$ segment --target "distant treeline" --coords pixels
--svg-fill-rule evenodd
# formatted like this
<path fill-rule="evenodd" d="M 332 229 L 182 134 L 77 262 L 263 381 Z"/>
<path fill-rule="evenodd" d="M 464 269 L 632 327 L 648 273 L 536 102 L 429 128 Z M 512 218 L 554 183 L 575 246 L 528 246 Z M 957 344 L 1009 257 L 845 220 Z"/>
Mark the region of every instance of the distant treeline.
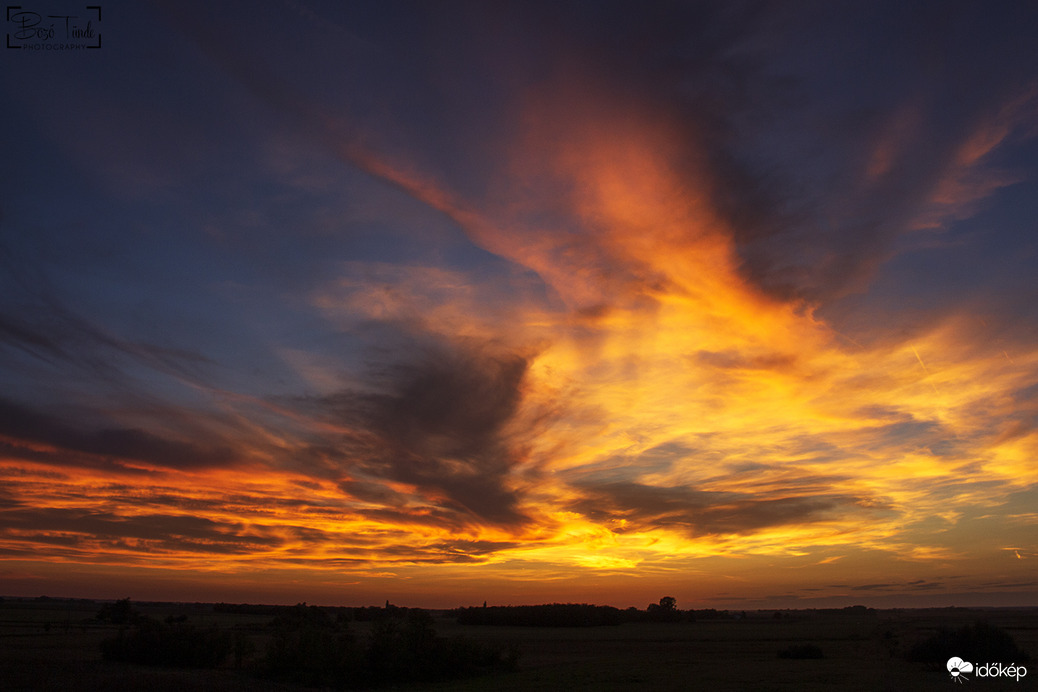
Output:
<path fill-rule="evenodd" d="M 420 609 L 396 606 L 387 601 L 384 607 L 374 606 L 355 607 L 341 606 L 321 606 L 321 611 L 341 621 L 374 622 L 395 618 L 404 618 L 411 611 Z M 213 605 L 213 612 L 276 617 L 296 610 L 298 606 L 241 604 L 217 603 Z"/>
<path fill-rule="evenodd" d="M 449 611 L 450 615 L 457 618 L 458 624 L 471 625 L 566 627 L 610 626 L 634 622 L 686 622 L 711 619 L 727 619 L 735 617 L 728 611 L 718 611 L 714 609 L 690 610 L 679 610 L 673 598 L 665 597 L 657 604 L 651 604 L 644 610 L 632 607 L 626 609 L 588 604 L 562 604 L 558 603 L 539 605 L 464 607 Z"/>
<path fill-rule="evenodd" d="M 557 604 L 513 606 L 474 607 L 454 609 L 450 614 L 456 617 L 459 624 L 470 625 L 501 625 L 524 626 L 566 627 L 579 627 L 609 625 L 618 625 L 626 621 L 623 611 L 614 607 L 585 604 Z"/>

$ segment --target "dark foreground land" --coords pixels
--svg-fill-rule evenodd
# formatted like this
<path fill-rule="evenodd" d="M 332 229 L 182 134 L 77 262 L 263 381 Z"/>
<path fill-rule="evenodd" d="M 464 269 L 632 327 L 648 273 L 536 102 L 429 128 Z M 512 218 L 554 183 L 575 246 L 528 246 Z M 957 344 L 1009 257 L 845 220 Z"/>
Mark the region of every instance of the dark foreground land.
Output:
<path fill-rule="evenodd" d="M 959 690 L 943 665 L 935 666 L 911 659 L 909 652 L 944 628 L 954 631 L 980 623 L 1010 635 L 1019 649 L 1032 654 L 1024 679 L 969 676 L 965 688 L 984 691 L 1038 689 L 1038 608 L 875 610 L 858 607 L 836 610 L 762 611 L 724 614 L 677 622 L 626 622 L 617 625 L 560 627 L 458 624 L 457 613 L 432 612 L 431 625 L 440 640 L 460 638 L 519 653 L 518 665 L 455 681 L 391 684 L 377 689 L 414 691 L 529 690 L 533 691 L 618 690 Z M 257 668 L 273 637 L 271 611 L 231 611 L 208 604 L 133 604 L 136 612 L 152 620 L 232 636 L 240 648 L 214 669 L 185 669 L 103 660 L 101 643 L 129 627 L 96 616 L 104 603 L 53 599 L 6 599 L 0 603 L 0 690 L 133 690 L 162 691 L 301 690 L 313 688 L 257 676 Z M 354 618 L 342 625 L 355 641 L 367 641 L 379 623 Z"/>

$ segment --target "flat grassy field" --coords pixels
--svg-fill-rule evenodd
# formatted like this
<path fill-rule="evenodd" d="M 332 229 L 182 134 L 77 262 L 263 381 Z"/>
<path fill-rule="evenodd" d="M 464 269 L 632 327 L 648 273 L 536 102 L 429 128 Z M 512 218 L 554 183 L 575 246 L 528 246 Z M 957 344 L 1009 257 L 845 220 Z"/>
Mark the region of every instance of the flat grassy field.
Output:
<path fill-rule="evenodd" d="M 705 620 L 689 623 L 633 623 L 612 627 L 586 628 L 477 628 L 482 639 L 517 643 L 522 653 L 519 671 L 496 679 L 491 687 L 480 679 L 444 684 L 429 689 L 457 691 L 491 689 L 514 690 L 718 690 L 820 691 L 825 690 L 948 690 L 953 681 L 945 670 L 933 671 L 906 660 L 898 654 L 943 626 L 957 628 L 982 620 L 1008 631 L 1022 649 L 1038 653 L 1038 610 L 937 610 L 867 611 L 859 614 L 827 611 L 783 611 L 780 619 L 773 612 L 749 613 L 744 620 Z M 972 678 L 973 690 L 1038 690 L 1038 666 L 1032 660 L 1033 676 L 1020 682 Z M 796 644 L 815 644 L 826 658 L 801 660 L 780 658 L 778 652 Z M 447 624 L 440 629 L 442 635 L 472 634 L 473 628 Z"/>
<path fill-rule="evenodd" d="M 1038 654 L 1038 609 L 1026 609 L 980 609 L 793 611 L 753 611 L 740 618 L 674 623 L 630 623 L 614 626 L 575 628 L 464 626 L 442 615 L 436 619 L 436 632 L 443 637 L 462 636 L 485 642 L 517 647 L 521 655 L 517 671 L 447 683 L 391 687 L 404 692 L 498 690 L 551 691 L 784 690 L 801 692 L 819 690 L 957 690 L 948 673 L 905 660 L 901 653 L 942 626 L 957 628 L 981 620 L 1007 631 L 1023 650 Z M 216 670 L 182 670 L 154 668 L 100 660 L 100 642 L 118 633 L 118 626 L 94 621 L 101 604 L 83 601 L 4 600 L 0 605 L 0 690 L 144 690 L 148 692 L 204 690 L 297 690 L 306 688 L 264 681 L 233 667 L 233 660 Z M 270 637 L 264 632 L 271 616 L 216 612 L 205 604 L 133 604 L 142 613 L 158 619 L 183 616 L 194 625 L 246 632 L 260 652 Z M 988 691 L 1038 689 L 1038 660 L 1031 660 L 1025 680 L 970 677 L 969 689 Z M 803 643 L 817 646 L 824 659 L 779 658 L 778 651 Z M 355 636 L 363 639 L 371 625 L 362 622 L 349 625 Z"/>

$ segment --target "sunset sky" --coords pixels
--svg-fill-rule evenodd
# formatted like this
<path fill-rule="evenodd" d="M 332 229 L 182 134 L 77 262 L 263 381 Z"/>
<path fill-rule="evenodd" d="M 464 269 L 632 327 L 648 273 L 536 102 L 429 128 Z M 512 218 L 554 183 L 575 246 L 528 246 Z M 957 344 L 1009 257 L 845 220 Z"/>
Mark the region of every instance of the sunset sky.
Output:
<path fill-rule="evenodd" d="M 0 50 L 0 595 L 359 605 L 453 606 L 492 603 L 585 602 L 640 607 L 671 594 L 682 608 L 1038 604 L 1038 6 L 1030 2 L 339 2 L 175 3 L 103 2 L 100 50 Z M 86 17 L 85 4 L 41 0 L 37 12 Z"/>

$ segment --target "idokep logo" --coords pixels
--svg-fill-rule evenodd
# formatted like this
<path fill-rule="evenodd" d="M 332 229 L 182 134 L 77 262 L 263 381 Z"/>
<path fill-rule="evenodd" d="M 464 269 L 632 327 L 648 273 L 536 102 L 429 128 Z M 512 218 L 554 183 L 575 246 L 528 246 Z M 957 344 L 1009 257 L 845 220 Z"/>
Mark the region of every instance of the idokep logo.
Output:
<path fill-rule="evenodd" d="M 998 678 L 1002 677 L 1015 678 L 1017 682 L 1028 674 L 1025 666 L 1016 666 L 1014 662 L 1007 666 L 1000 663 L 988 663 L 975 665 L 958 657 L 952 657 L 947 662 L 946 667 L 953 681 L 960 683 L 964 680 L 968 680 L 967 673 L 975 673 L 976 678 Z"/>
<path fill-rule="evenodd" d="M 958 657 L 951 657 L 947 663 L 947 668 L 953 680 L 961 683 L 963 679 L 968 679 L 964 674 L 973 672 L 973 667 L 972 663 L 964 661 Z"/>

